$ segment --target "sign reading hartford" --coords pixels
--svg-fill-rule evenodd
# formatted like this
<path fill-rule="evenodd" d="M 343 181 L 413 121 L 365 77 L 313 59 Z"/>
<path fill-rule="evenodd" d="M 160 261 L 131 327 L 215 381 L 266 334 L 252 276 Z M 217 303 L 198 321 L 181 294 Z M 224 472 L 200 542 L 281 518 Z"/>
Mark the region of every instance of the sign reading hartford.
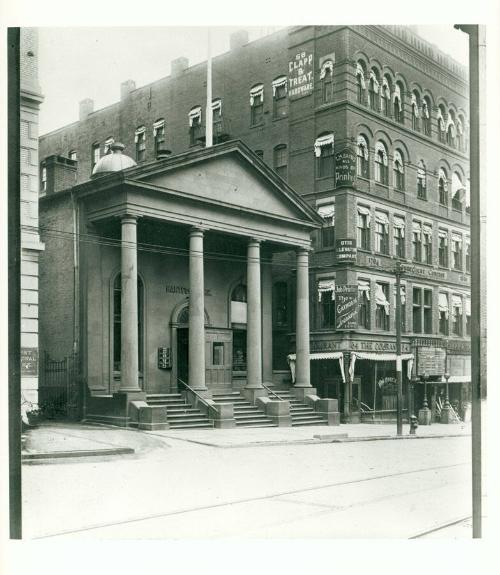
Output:
<path fill-rule="evenodd" d="M 312 94 L 314 84 L 313 75 L 313 53 L 308 51 L 301 51 L 295 55 L 294 59 L 289 62 L 288 87 L 288 95 L 290 99 L 297 99 Z"/>

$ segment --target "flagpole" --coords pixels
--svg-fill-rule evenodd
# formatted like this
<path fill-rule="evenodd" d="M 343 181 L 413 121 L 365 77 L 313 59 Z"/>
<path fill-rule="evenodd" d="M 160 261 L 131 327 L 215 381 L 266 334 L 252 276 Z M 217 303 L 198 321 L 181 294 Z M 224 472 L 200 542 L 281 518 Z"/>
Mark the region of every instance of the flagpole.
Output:
<path fill-rule="evenodd" d="M 207 90 L 206 113 L 206 135 L 205 146 L 210 148 L 213 144 L 213 121 L 212 98 L 212 68 L 211 45 L 211 39 L 210 28 L 208 28 L 207 33 Z"/>

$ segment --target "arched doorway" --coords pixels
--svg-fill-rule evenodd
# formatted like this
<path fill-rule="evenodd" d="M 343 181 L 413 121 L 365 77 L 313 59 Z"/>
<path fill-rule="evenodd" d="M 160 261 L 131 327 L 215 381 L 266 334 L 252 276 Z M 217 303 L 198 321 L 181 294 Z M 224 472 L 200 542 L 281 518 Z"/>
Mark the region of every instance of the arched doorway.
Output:
<path fill-rule="evenodd" d="M 189 307 L 185 306 L 178 315 L 177 321 L 178 325 L 177 330 L 177 355 L 176 359 L 177 367 L 177 377 L 178 381 L 177 384 L 179 388 L 184 388 L 183 383 L 188 382 L 189 370 L 188 366 L 189 358 L 189 331 L 188 327 L 189 317 Z"/>

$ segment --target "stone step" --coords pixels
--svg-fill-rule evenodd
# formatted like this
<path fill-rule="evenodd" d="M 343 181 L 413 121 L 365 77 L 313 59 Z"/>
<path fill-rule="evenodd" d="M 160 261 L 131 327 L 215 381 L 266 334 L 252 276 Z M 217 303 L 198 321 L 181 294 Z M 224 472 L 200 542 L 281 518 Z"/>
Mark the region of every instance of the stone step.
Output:
<path fill-rule="evenodd" d="M 177 429 L 213 429 L 213 425 L 204 421 L 206 422 L 199 422 L 201 423 L 193 422 L 186 423 L 178 422 L 171 425 L 170 424 L 170 429 L 174 430 Z"/>
<path fill-rule="evenodd" d="M 325 420 L 314 420 L 294 421 L 292 419 L 292 427 L 301 426 L 314 426 L 325 425 L 327 424 Z"/>
<path fill-rule="evenodd" d="M 262 421 L 257 421 L 237 422 L 236 425 L 237 427 L 252 428 L 258 428 L 277 427 L 277 425 L 270 421 Z"/>
<path fill-rule="evenodd" d="M 188 421 L 194 419 L 203 419 L 203 417 L 206 421 L 206 416 L 197 410 L 196 412 L 188 413 L 167 413 L 167 420 L 177 421 L 181 419 L 184 420 Z"/>

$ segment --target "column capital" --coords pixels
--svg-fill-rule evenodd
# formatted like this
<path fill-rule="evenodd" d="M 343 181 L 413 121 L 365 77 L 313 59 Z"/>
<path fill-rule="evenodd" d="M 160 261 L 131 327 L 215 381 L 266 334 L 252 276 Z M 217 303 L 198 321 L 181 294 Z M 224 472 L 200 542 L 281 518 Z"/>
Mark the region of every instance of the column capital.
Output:
<path fill-rule="evenodd" d="M 137 224 L 137 219 L 142 216 L 139 216 L 136 214 L 126 213 L 119 216 L 121 223 Z"/>
<path fill-rule="evenodd" d="M 309 255 L 313 250 L 312 246 L 310 245 L 308 246 L 297 246 L 295 250 L 297 255 L 302 254 L 306 255 L 305 254 Z"/>
<path fill-rule="evenodd" d="M 248 240 L 248 245 L 253 244 L 260 245 L 262 242 L 262 240 L 257 238 L 251 237 L 249 237 Z"/>
<path fill-rule="evenodd" d="M 209 229 L 208 228 L 200 225 L 201 226 L 191 226 L 189 230 L 189 235 L 190 237 L 194 236 L 203 237 L 205 232 Z"/>

